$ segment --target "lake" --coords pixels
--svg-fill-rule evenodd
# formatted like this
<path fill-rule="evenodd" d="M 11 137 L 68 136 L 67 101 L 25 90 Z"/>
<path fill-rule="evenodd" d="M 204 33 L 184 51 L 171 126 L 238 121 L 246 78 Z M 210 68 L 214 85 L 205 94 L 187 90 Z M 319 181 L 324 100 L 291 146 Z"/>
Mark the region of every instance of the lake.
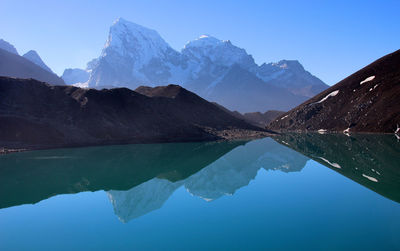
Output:
<path fill-rule="evenodd" d="M 276 137 L 247 141 L 126 145 L 47 150 L 0 155 L 0 250 L 227 250 L 253 250 L 262 249 L 285 250 L 342 250 L 400 250 L 400 140 L 393 135 L 285 134 Z"/>

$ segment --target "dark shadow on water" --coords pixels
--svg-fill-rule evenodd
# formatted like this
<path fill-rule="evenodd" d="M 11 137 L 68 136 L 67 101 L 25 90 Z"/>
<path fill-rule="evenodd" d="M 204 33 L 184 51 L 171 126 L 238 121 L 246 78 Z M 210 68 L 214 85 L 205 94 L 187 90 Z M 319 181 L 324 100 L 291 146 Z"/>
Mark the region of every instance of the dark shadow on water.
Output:
<path fill-rule="evenodd" d="M 400 203 L 400 143 L 395 135 L 361 134 L 353 134 L 349 136 L 342 134 L 318 134 L 310 133 L 308 134 L 284 134 L 273 138 L 278 142 L 293 149 L 302 154 L 345 176 L 362 185 L 396 202 Z"/>

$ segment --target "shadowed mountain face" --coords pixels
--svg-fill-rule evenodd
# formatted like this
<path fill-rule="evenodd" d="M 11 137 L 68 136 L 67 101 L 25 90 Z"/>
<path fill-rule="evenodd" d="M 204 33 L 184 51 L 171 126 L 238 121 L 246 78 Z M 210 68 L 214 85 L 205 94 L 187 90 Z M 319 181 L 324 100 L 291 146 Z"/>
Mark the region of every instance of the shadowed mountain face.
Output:
<path fill-rule="evenodd" d="M 390 199 L 400 203 L 400 141 L 393 135 L 383 135 L 355 134 L 350 137 L 340 134 L 327 134 L 323 135 L 312 133 L 307 134 L 287 134 L 274 137 L 276 141 L 291 148 L 304 155 L 351 179 L 360 184 Z"/>
<path fill-rule="evenodd" d="M 31 78 L 51 84 L 56 85 L 65 85 L 64 81 L 55 74 L 44 69 L 40 66 L 23 57 L 13 53 L 7 51 L 0 48 L 0 76 L 12 77 L 17 78 Z"/>
<path fill-rule="evenodd" d="M 13 45 L 6 41 L 2 39 L 0 39 L 0 49 L 2 49 L 11 53 L 16 54 L 14 55 L 19 55 L 16 49 Z"/>
<path fill-rule="evenodd" d="M 29 51 L 23 55 L 23 57 L 34 63 L 42 68 L 47 71 L 51 73 L 53 73 L 53 71 L 45 64 L 36 51 L 32 50 Z"/>
<path fill-rule="evenodd" d="M 378 132 L 393 133 L 398 130 L 400 123 L 400 103 L 398 100 L 400 93 L 400 50 L 383 57 L 362 69 L 304 103 L 279 117 L 268 125 L 269 129 L 284 131 L 316 131 L 320 130 L 346 132 Z"/>
<path fill-rule="evenodd" d="M 70 86 L 52 86 L 33 80 L 29 80 L 6 78 L 0 78 L 0 142 L 3 147 L 12 149 L 19 148 L 32 149 L 107 144 L 170 142 L 202 141 L 229 138 L 242 138 L 266 135 L 266 131 L 236 118 L 213 104 L 178 86 L 174 85 L 157 88 L 166 94 L 172 93 L 174 96 L 146 96 L 134 91 L 124 88 L 106 90 L 83 89 Z"/>

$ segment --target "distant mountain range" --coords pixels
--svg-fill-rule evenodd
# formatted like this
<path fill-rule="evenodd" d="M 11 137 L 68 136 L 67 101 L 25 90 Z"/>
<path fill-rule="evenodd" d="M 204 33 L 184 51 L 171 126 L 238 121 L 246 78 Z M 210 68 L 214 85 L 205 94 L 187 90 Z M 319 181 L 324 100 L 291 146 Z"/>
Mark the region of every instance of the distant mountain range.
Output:
<path fill-rule="evenodd" d="M 47 71 L 51 73 L 53 73 L 53 71 L 45 64 L 36 51 L 32 50 L 29 51 L 23 55 L 23 57 L 34 63 L 42 68 Z"/>
<path fill-rule="evenodd" d="M 155 86 L 173 84 L 177 84 L 191 91 L 208 100 L 216 102 L 231 110 L 236 110 L 240 112 L 264 112 L 270 110 L 288 110 L 329 87 L 316 77 L 307 72 L 297 60 L 283 60 L 276 63 L 257 65 L 252 57 L 245 50 L 234 45 L 228 40 L 221 40 L 208 35 L 203 35 L 196 39 L 187 43 L 181 51 L 176 51 L 155 31 L 120 18 L 114 22 L 110 29 L 107 41 L 99 57 L 88 62 L 86 69 L 71 68 L 65 70 L 61 77 L 66 84 L 81 87 L 87 87 L 99 89 L 105 88 L 126 87 L 133 90 L 140 86 Z M 37 76 L 42 74 L 33 69 L 25 70 L 21 67 L 0 65 L 0 75 L 5 76 L 27 78 L 31 78 L 57 85 L 63 84 L 53 72 L 43 61 L 36 51 L 31 50 L 22 56 L 53 75 L 51 79 Z M 14 46 L 4 40 L 0 40 L 0 48 L 19 57 L 19 55 Z"/>
<path fill-rule="evenodd" d="M 13 45 L 6 41 L 2 39 L 0 39 L 0 49 L 2 49 L 9 52 L 14 54 L 19 55 L 16 49 Z"/>
<path fill-rule="evenodd" d="M 61 77 L 67 85 L 74 85 L 78 87 L 83 86 L 81 87 L 85 87 L 85 82 L 87 82 L 90 76 L 90 74 L 88 71 L 76 68 L 73 69 L 69 68 L 70 69 L 65 69 Z"/>
<path fill-rule="evenodd" d="M 8 50 L 1 49 L 5 47 L 3 46 L 0 50 L 0 76 L 4 76 L 18 78 L 31 78 L 40 81 L 55 85 L 65 85 L 64 81 L 50 70 L 42 61 L 37 53 L 33 51 L 29 52 L 23 56 L 19 56 L 17 53 L 11 52 L 8 48 Z"/>
<path fill-rule="evenodd" d="M 283 131 L 319 131 L 320 133 L 329 132 L 343 132 L 347 134 L 353 132 L 374 132 L 395 133 L 400 134 L 400 104 L 399 100 L 400 92 L 400 50 L 381 58 L 341 81 L 327 90 L 317 95 L 301 105 L 282 115 L 268 125 L 268 129 Z"/>
<path fill-rule="evenodd" d="M 165 42 L 157 32 L 120 18 L 111 26 L 108 38 L 99 58 L 90 61 L 86 70 L 76 69 L 67 69 L 63 75 L 63 79 L 69 84 L 99 88 L 112 86 L 127 87 L 133 90 L 142 85 L 156 86 L 174 83 L 182 86 L 209 100 L 217 102 L 230 109 L 242 112 L 266 111 L 271 109 L 288 110 L 329 87 L 316 77 L 307 72 L 298 61 L 283 60 L 277 63 L 257 65 L 252 57 L 245 50 L 234 45 L 229 41 L 225 41 L 206 35 L 201 35 L 198 39 L 188 42 L 180 52 L 176 51 Z"/>

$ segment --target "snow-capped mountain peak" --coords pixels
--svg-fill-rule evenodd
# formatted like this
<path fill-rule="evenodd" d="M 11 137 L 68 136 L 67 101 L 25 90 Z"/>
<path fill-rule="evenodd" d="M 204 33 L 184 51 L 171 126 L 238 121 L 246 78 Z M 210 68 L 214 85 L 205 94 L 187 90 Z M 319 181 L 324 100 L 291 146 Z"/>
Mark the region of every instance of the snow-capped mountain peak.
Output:
<path fill-rule="evenodd" d="M 100 86 L 126 86 L 134 89 L 141 85 L 152 85 L 166 83 L 170 82 L 171 71 L 179 72 L 176 68 L 180 68 L 180 54 L 168 45 L 155 30 L 149 29 L 119 17 L 110 28 L 109 35 L 106 43 L 99 58 L 91 63 L 92 73 L 88 83 L 91 87 Z"/>
<path fill-rule="evenodd" d="M 273 64 L 273 65 L 277 66 L 282 69 L 290 69 L 294 71 L 305 71 L 303 66 L 300 64 L 298 60 L 282 60 L 278 62 Z"/>
<path fill-rule="evenodd" d="M 160 37 L 157 31 L 147 28 L 132 22 L 127 21 L 122 18 L 118 18 L 113 24 L 110 29 L 109 36 L 107 41 L 103 50 L 103 55 L 106 55 L 109 49 L 124 56 L 130 56 L 135 57 L 140 56 L 145 61 L 149 61 L 153 57 L 158 55 L 166 50 L 171 47 Z"/>
<path fill-rule="evenodd" d="M 187 43 L 182 50 L 182 54 L 186 56 L 187 58 L 198 61 L 208 63 L 208 61 L 215 63 L 219 65 L 229 67 L 235 64 L 237 64 L 246 69 L 254 68 L 256 65 L 252 56 L 248 54 L 245 50 L 234 45 L 228 40 L 221 40 L 216 38 L 209 35 L 201 35 L 200 37 Z"/>
<path fill-rule="evenodd" d="M 200 47 L 204 48 L 205 47 L 215 47 L 222 44 L 227 41 L 220 40 L 212 36 L 208 35 L 201 35 L 200 37 L 194 40 L 190 41 L 188 41 L 184 48 L 185 49 L 193 47 Z"/>

